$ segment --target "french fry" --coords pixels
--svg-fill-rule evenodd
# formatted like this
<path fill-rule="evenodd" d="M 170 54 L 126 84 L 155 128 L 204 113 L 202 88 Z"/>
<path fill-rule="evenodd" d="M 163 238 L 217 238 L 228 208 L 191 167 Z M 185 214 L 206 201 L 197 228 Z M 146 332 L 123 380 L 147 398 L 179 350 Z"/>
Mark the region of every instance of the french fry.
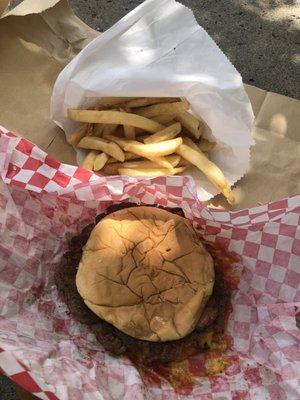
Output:
<path fill-rule="evenodd" d="M 109 134 L 113 134 L 117 129 L 119 125 L 117 124 L 105 124 L 102 132 L 102 136 L 108 135 Z"/>
<path fill-rule="evenodd" d="M 166 158 L 168 162 L 170 162 L 173 168 L 179 166 L 179 164 L 182 158 L 177 154 L 173 154 L 165 157 Z"/>
<path fill-rule="evenodd" d="M 138 155 L 128 152 L 124 152 L 125 156 L 125 161 L 136 160 L 140 158 Z M 106 164 L 109 164 L 118 162 L 119 161 L 114 158 L 110 157 L 107 162 Z"/>
<path fill-rule="evenodd" d="M 168 125 L 175 122 L 174 119 L 174 115 L 166 114 L 161 114 L 151 118 L 151 119 L 156 122 L 160 123 L 164 125 Z"/>
<path fill-rule="evenodd" d="M 106 111 L 86 110 L 68 109 L 68 116 L 71 120 L 83 122 L 94 123 L 106 123 L 111 124 L 130 125 L 135 127 L 144 129 L 146 131 L 154 133 L 164 128 L 164 126 L 152 120 L 135 114 L 117 111 Z M 172 105 L 177 103 L 171 103 Z"/>
<path fill-rule="evenodd" d="M 98 151 L 94 150 L 92 150 L 88 152 L 84 159 L 82 163 L 82 167 L 86 169 L 93 170 L 94 164 L 94 162 L 98 154 Z"/>
<path fill-rule="evenodd" d="M 183 101 L 179 101 L 181 102 L 167 103 L 162 103 L 149 106 L 141 108 L 136 111 L 137 114 L 143 117 L 150 118 L 152 118 L 158 115 L 163 114 L 167 114 L 175 116 L 180 113 L 182 113 L 188 109 L 189 107 L 188 103 Z"/>
<path fill-rule="evenodd" d="M 161 124 L 165 126 L 167 126 L 171 124 L 176 122 L 173 115 L 169 115 L 166 114 L 155 117 L 154 117 L 150 119 Z M 136 136 L 141 134 L 146 132 L 145 131 L 145 130 L 140 128 L 136 128 L 135 132 L 136 134 Z"/>
<path fill-rule="evenodd" d="M 140 144 L 140 142 L 134 140 L 130 140 L 125 138 L 121 138 L 113 135 L 105 135 L 104 138 L 111 141 L 117 143 L 123 150 L 128 144 L 132 143 L 136 144 Z"/>
<path fill-rule="evenodd" d="M 98 171 L 102 169 L 105 165 L 109 158 L 109 156 L 105 153 L 101 153 L 97 155 L 94 161 L 93 171 Z"/>
<path fill-rule="evenodd" d="M 232 192 L 230 186 L 226 180 L 223 173 L 218 166 L 211 161 L 202 153 L 200 149 L 197 151 L 190 147 L 185 144 L 182 144 L 177 148 L 176 153 L 194 165 L 205 174 L 208 179 L 223 193 L 227 200 L 230 204 L 234 204 L 235 200 Z"/>
<path fill-rule="evenodd" d="M 110 135 L 105 137 L 109 140 L 113 141 L 118 144 L 121 148 L 127 152 L 129 151 L 131 153 L 136 154 L 137 157 L 143 157 L 165 168 L 170 168 L 172 167 L 166 158 L 161 155 L 159 151 L 157 153 L 157 148 L 153 147 L 152 152 L 151 149 L 152 147 L 148 145 L 145 145 L 137 141 L 120 138 Z M 171 147 L 176 148 L 176 142 L 168 143 L 164 142 L 165 147 L 162 151 L 171 155 L 174 151 Z M 132 146 L 133 144 L 135 151 L 131 151 L 130 149 L 125 150 L 128 146 Z M 177 143 L 178 146 L 181 142 L 181 138 Z M 170 151 L 169 149 L 165 146 L 170 146 Z M 149 148 L 150 152 L 147 149 Z"/>
<path fill-rule="evenodd" d="M 124 134 L 127 139 L 135 139 L 135 127 L 128 125 L 124 125 Z"/>
<path fill-rule="evenodd" d="M 141 165 L 137 164 L 136 163 L 136 167 L 133 163 L 132 165 L 127 163 L 118 163 L 120 162 L 105 165 L 101 172 L 102 172 L 108 175 L 114 175 L 119 174 L 120 169 L 124 169 L 124 168 L 131 171 L 134 170 L 143 170 L 154 171 L 163 171 L 165 175 L 174 175 L 174 174 L 183 172 L 186 167 L 185 166 L 177 168 L 161 168 L 157 166 L 158 165 L 150 161 L 147 161 L 143 160 L 145 161 L 140 161 Z M 124 173 L 127 175 L 132 176 L 129 174 Z M 137 176 L 141 176 L 139 175 L 134 175 Z M 158 175 L 153 175 L 156 176 L 160 176 Z M 149 176 L 153 176 L 152 174 Z"/>
<path fill-rule="evenodd" d="M 175 120 L 181 123 L 183 127 L 187 129 L 196 139 L 199 139 L 202 133 L 203 126 L 203 122 L 198 119 L 193 115 L 186 111 L 184 112 L 179 114 L 175 116 Z"/>
<path fill-rule="evenodd" d="M 152 143 L 156 143 L 175 138 L 181 131 L 181 124 L 177 122 L 178 123 L 173 124 L 162 130 L 158 132 L 151 135 L 143 140 L 145 144 Z"/>
<path fill-rule="evenodd" d="M 182 137 L 173 139 L 157 143 L 148 144 L 134 143 L 130 143 L 125 146 L 124 150 L 141 156 L 147 158 L 159 157 L 169 155 L 175 152 L 178 147 L 182 144 Z"/>
<path fill-rule="evenodd" d="M 154 121 L 166 126 L 168 126 L 176 122 L 174 119 L 174 115 L 162 114 L 152 118 L 150 118 Z M 142 130 L 144 129 L 136 128 L 136 129 L 136 136 L 146 131 Z"/>
<path fill-rule="evenodd" d="M 78 144 L 78 147 L 87 149 L 91 149 L 101 151 L 122 162 L 125 160 L 125 156 L 123 151 L 122 150 L 116 143 L 107 141 L 107 140 L 100 138 L 92 136 L 88 137 L 84 137 Z"/>
<path fill-rule="evenodd" d="M 193 140 L 187 137 L 184 137 L 183 139 L 183 143 L 194 149 L 195 151 L 199 151 L 205 153 L 209 152 L 211 149 L 215 147 L 216 143 L 207 141 L 206 139 L 202 139 L 201 141 L 197 143 L 193 142 Z"/>
<path fill-rule="evenodd" d="M 160 103 L 174 102 L 179 100 L 178 98 L 166 97 L 147 97 L 143 98 L 138 98 L 124 102 L 124 103 L 121 104 L 131 108 L 136 108 L 151 105 L 155 104 Z"/>
<path fill-rule="evenodd" d="M 161 167 L 169 169 L 172 168 L 172 164 L 164 157 L 147 157 L 149 161 L 153 162 L 157 166 L 161 166 Z"/>
<path fill-rule="evenodd" d="M 123 125 L 123 129 L 125 138 L 130 139 L 135 139 L 135 132 L 136 128 L 132 126 L 128 125 Z M 127 107 L 128 106 L 124 106 L 122 107 L 124 108 L 120 107 L 120 111 L 124 112 L 131 113 L 131 108 Z"/>
<path fill-rule="evenodd" d="M 183 143 L 186 145 L 190 147 L 194 150 L 198 152 L 199 152 L 200 149 L 199 148 L 197 144 L 191 139 L 187 137 L 184 137 L 183 139 Z"/>
<path fill-rule="evenodd" d="M 104 171 L 109 174 L 113 174 L 118 173 L 118 169 L 121 168 L 128 168 L 132 169 L 145 168 L 145 169 L 150 168 L 159 168 L 159 166 L 153 162 L 149 160 L 140 160 L 138 161 L 132 161 L 121 163 L 119 162 L 107 165 L 106 166 Z M 172 170 L 172 167 L 168 168 Z"/>
<path fill-rule="evenodd" d="M 96 108 L 99 107 L 108 107 L 120 104 L 120 103 L 129 101 L 135 99 L 131 97 L 102 97 L 98 102 Z"/>
<path fill-rule="evenodd" d="M 158 168 L 158 166 L 156 162 L 148 160 L 137 160 L 133 161 L 130 161 L 122 163 L 117 163 L 119 168 L 134 168 L 132 169 L 138 168 L 136 169 L 143 168 Z M 178 155 L 170 155 L 165 158 L 171 166 L 167 169 L 172 169 L 172 168 L 177 166 L 179 162 L 181 157 Z"/>
<path fill-rule="evenodd" d="M 86 135 L 87 128 L 87 124 L 83 124 L 78 128 L 67 138 L 67 142 L 72 145 L 75 146 L 79 143 L 82 138 Z"/>
<path fill-rule="evenodd" d="M 159 167 L 168 168 L 172 168 L 172 164 L 164 157 L 152 157 L 148 156 L 150 157 L 144 157 L 148 160 L 156 165 L 156 167 L 161 166 Z"/>
<path fill-rule="evenodd" d="M 119 168 L 118 171 L 119 174 L 128 176 L 137 177 L 141 176 L 144 177 L 166 176 L 175 175 L 181 173 L 185 170 L 185 167 L 181 167 L 177 168 L 170 169 L 162 168 L 138 168 L 134 169 L 128 168 Z"/>
<path fill-rule="evenodd" d="M 208 152 L 212 150 L 216 145 L 216 143 L 215 142 L 211 142 L 205 139 L 201 139 L 199 143 L 198 142 L 198 146 L 202 152 Z"/>

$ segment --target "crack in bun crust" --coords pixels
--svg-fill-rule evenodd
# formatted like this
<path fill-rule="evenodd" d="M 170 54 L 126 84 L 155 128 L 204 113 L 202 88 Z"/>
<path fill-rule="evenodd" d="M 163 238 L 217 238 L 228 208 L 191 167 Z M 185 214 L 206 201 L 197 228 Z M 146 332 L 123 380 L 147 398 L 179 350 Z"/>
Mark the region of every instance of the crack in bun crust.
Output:
<path fill-rule="evenodd" d="M 155 207 L 141 206 L 119 210 L 104 217 L 92 230 L 83 251 L 76 277 L 77 288 L 87 307 L 96 315 L 130 337 L 147 341 L 160 342 L 176 340 L 184 337 L 193 331 L 213 290 L 214 280 L 214 267 L 212 258 L 198 238 L 189 221 L 180 216 Z"/>

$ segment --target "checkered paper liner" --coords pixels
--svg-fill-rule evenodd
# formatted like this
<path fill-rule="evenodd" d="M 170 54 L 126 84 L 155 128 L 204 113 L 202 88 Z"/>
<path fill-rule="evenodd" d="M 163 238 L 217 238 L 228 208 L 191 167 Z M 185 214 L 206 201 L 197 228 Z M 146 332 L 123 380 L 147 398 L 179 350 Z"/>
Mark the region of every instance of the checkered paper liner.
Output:
<path fill-rule="evenodd" d="M 206 208 L 197 200 L 193 183 L 190 179 L 181 177 L 165 177 L 145 180 L 119 177 L 103 177 L 78 167 L 63 164 L 53 159 L 33 144 L 1 128 L 0 133 L 0 317 L 0 369 L 15 382 L 42 399 L 78 400 L 122 399 L 126 400 L 149 399 L 300 399 L 299 386 L 300 356 L 299 351 L 299 333 L 294 319 L 300 305 L 299 277 L 300 261 L 300 195 L 265 205 L 236 212 L 229 212 Z M 241 279 L 233 300 L 233 311 L 229 319 L 228 330 L 233 339 L 233 347 L 228 353 L 228 359 L 234 360 L 220 375 L 198 378 L 190 394 L 180 395 L 164 382 L 155 387 L 146 384 L 130 361 L 125 357 L 117 359 L 106 353 L 86 327 L 76 322 L 69 316 L 66 306 L 58 296 L 53 280 L 53 266 L 58 262 L 66 249 L 68 237 L 77 233 L 99 213 L 116 201 L 122 201 L 182 208 L 187 216 L 198 227 L 199 235 L 207 241 L 237 255 L 236 267 L 242 271 Z"/>

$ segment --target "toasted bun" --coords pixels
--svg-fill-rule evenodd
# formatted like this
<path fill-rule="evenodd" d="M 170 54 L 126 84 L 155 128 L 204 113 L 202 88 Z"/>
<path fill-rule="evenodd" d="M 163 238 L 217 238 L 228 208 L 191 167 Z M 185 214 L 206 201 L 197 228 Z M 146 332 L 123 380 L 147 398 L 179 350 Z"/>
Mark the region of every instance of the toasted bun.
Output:
<path fill-rule="evenodd" d="M 213 289 L 214 279 L 213 260 L 197 237 L 190 223 L 184 218 L 158 208 L 140 206 L 121 210 L 108 215 L 95 226 L 84 249 L 76 278 L 77 289 L 88 307 L 101 318 L 112 324 L 121 331 L 135 338 L 151 341 L 167 341 L 182 338 L 193 330 Z"/>

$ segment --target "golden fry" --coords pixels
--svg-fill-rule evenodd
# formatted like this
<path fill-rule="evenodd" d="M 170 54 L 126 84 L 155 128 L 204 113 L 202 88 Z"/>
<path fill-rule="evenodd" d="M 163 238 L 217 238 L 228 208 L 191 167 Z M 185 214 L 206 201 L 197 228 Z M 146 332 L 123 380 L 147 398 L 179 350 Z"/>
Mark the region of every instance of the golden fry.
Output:
<path fill-rule="evenodd" d="M 155 104 L 160 103 L 174 102 L 179 100 L 178 98 L 166 97 L 147 97 L 143 98 L 138 98 L 124 102 L 122 105 L 124 105 L 128 107 L 133 108 L 141 107 Z"/>
<path fill-rule="evenodd" d="M 108 107 L 120 104 L 120 103 L 128 101 L 135 99 L 131 97 L 102 97 L 98 102 L 96 108 L 100 107 Z"/>
<path fill-rule="evenodd" d="M 119 168 L 124 168 L 137 169 L 141 168 L 145 169 L 150 168 L 159 168 L 158 164 L 155 163 L 149 160 L 140 160 L 136 161 L 130 161 L 122 163 L 119 162 L 107 165 L 105 168 L 105 172 L 109 174 L 113 174 L 117 173 Z M 172 169 L 172 166 L 169 168 L 167 169 Z"/>
<path fill-rule="evenodd" d="M 132 169 L 139 168 L 158 168 L 157 164 L 155 161 L 145 160 L 136 160 L 134 161 L 130 161 L 122 163 L 117 163 L 119 166 L 119 168 L 134 168 Z M 171 155 L 164 158 L 169 162 L 170 166 L 169 169 L 173 169 L 172 168 L 177 166 L 179 162 L 181 157 L 178 155 Z"/>
<path fill-rule="evenodd" d="M 187 137 L 184 137 L 183 139 L 183 143 L 192 148 L 196 151 L 201 151 L 199 152 L 207 153 L 212 149 L 215 147 L 216 143 L 207 141 L 206 139 L 201 139 L 201 141 L 197 143 L 193 142 L 193 140 Z"/>
<path fill-rule="evenodd" d="M 133 126 L 127 125 L 123 125 L 123 129 L 125 138 L 130 139 L 135 139 L 136 131 L 135 133 L 136 128 Z M 122 107 L 124 108 L 120 107 L 120 111 L 124 112 L 131 113 L 131 108 L 127 107 L 128 106 L 124 106 Z"/>
<path fill-rule="evenodd" d="M 156 168 L 158 166 L 169 169 L 172 168 L 172 164 L 164 157 L 147 157 L 149 161 L 154 162 L 152 163 L 156 164 Z"/>
<path fill-rule="evenodd" d="M 163 141 L 172 139 L 176 137 L 181 131 L 181 124 L 177 122 L 158 132 L 151 135 L 143 140 L 145 144 L 152 143 L 157 143 Z"/>
<path fill-rule="evenodd" d="M 105 139 L 109 140 L 116 143 L 123 149 L 129 144 L 133 143 L 136 144 L 140 144 L 140 142 L 134 140 L 130 140 L 125 138 L 121 138 L 113 135 L 105 135 Z"/>
<path fill-rule="evenodd" d="M 222 192 L 227 199 L 230 204 L 234 204 L 235 200 L 232 192 L 230 186 L 226 180 L 223 173 L 218 166 L 211 161 L 202 153 L 200 149 L 197 151 L 193 149 L 185 144 L 182 144 L 177 148 L 176 153 L 194 165 L 205 174 L 208 179 Z"/>
<path fill-rule="evenodd" d="M 93 170 L 94 164 L 94 162 L 98 154 L 98 151 L 94 150 L 92 150 L 88 152 L 84 159 L 82 163 L 82 167 L 86 169 Z"/>
<path fill-rule="evenodd" d="M 107 140 L 100 138 L 92 136 L 88 137 L 84 137 L 78 144 L 78 147 L 88 149 L 98 150 L 103 152 L 118 160 L 123 162 L 125 160 L 125 156 L 123 151 L 122 150 L 116 143 L 107 141 Z"/>
<path fill-rule="evenodd" d="M 194 150 L 199 152 L 200 149 L 199 148 L 197 144 L 191 139 L 187 137 L 183 137 L 183 143 L 188 146 L 192 148 Z"/>
<path fill-rule="evenodd" d="M 129 151 L 136 154 L 141 156 L 147 158 L 159 157 L 169 155 L 175 152 L 178 147 L 182 144 L 182 137 L 173 139 L 157 143 L 147 144 L 135 143 L 131 143 L 127 144 L 124 148 L 125 151 Z"/>
<path fill-rule="evenodd" d="M 174 119 L 174 115 L 166 114 L 161 114 L 151 118 L 151 119 L 156 122 L 160 123 L 164 125 L 168 125 L 175 122 Z"/>
<path fill-rule="evenodd" d="M 125 156 L 125 161 L 136 160 L 140 158 L 138 155 L 128 152 L 124 152 Z M 114 158 L 110 157 L 107 162 L 106 164 L 109 164 L 118 162 L 119 161 Z"/>
<path fill-rule="evenodd" d="M 98 171 L 102 169 L 105 165 L 109 158 L 109 157 L 106 153 L 102 153 L 97 155 L 94 161 L 94 168 L 93 166 L 94 171 Z"/>
<path fill-rule="evenodd" d="M 175 175 L 181 173 L 185 170 L 185 167 L 180 167 L 178 168 L 167 169 L 165 168 L 140 168 L 136 169 L 126 168 L 119 168 L 118 171 L 120 175 L 123 175 L 135 177 L 149 177 L 166 176 Z"/>
<path fill-rule="evenodd" d="M 143 154 L 141 154 L 135 151 L 127 150 L 125 150 L 131 153 L 136 154 L 136 156 L 140 157 L 141 156 L 165 168 L 171 168 L 172 166 L 164 157 L 156 153 L 151 153 L 147 154 L 147 148 L 145 153 L 142 148 Z M 133 140 L 125 139 L 117 137 L 111 135 L 107 135 L 106 138 L 116 143 L 124 150 L 129 146 L 133 145 L 134 146 L 146 146 L 141 143 L 137 141 Z M 171 151 L 169 154 L 173 153 L 175 151 Z"/>
<path fill-rule="evenodd" d="M 103 170 L 103 172 L 107 173 L 108 174 L 117 174 L 119 168 L 134 168 L 132 169 L 139 168 L 147 169 L 150 168 L 154 168 L 158 169 L 160 168 L 156 161 L 145 160 L 139 160 L 141 159 L 134 161 L 130 161 L 122 163 L 118 162 L 107 164 Z M 168 168 L 161 167 L 163 168 L 161 169 L 167 169 L 172 170 L 178 163 L 176 159 L 170 159 L 166 158 L 166 161 L 168 161 Z M 168 156 L 170 157 L 174 157 L 178 155 L 173 155 L 175 156 Z M 178 156 L 179 158 L 180 160 L 180 156 Z"/>
<path fill-rule="evenodd" d="M 188 130 L 197 139 L 199 139 L 202 133 L 203 126 L 203 122 L 190 113 L 186 111 L 182 113 L 177 115 L 176 115 L 175 119 L 182 124 L 182 126 Z"/>
<path fill-rule="evenodd" d="M 167 114 L 175 116 L 180 113 L 181 113 L 187 110 L 189 106 L 187 102 L 181 101 L 180 102 L 168 103 L 163 103 L 157 104 L 142 108 L 136 111 L 137 114 L 144 117 L 148 118 L 152 118 L 161 114 Z"/>
<path fill-rule="evenodd" d="M 84 122 L 95 123 L 119 124 L 122 125 L 130 125 L 154 133 L 164 128 L 164 126 L 156 122 L 151 120 L 135 114 L 117 111 L 106 111 L 86 110 L 68 109 L 68 116 L 71 120 Z M 176 104 L 175 102 L 170 104 Z"/>
<path fill-rule="evenodd" d="M 78 128 L 67 138 L 67 142 L 72 145 L 75 146 L 79 143 L 82 138 L 86 135 L 87 129 L 87 124 L 83 124 Z"/>
<path fill-rule="evenodd" d="M 181 157 L 177 154 L 171 154 L 173 155 L 166 156 L 167 161 L 171 163 L 172 167 L 175 167 L 179 166 L 180 160 L 181 162 Z"/>
<path fill-rule="evenodd" d="M 174 119 L 174 115 L 162 114 L 152 118 L 150 118 L 154 121 L 166 126 L 168 126 L 175 123 L 176 122 Z M 144 129 L 136 128 L 136 136 L 144 132 L 145 133 Z"/>

